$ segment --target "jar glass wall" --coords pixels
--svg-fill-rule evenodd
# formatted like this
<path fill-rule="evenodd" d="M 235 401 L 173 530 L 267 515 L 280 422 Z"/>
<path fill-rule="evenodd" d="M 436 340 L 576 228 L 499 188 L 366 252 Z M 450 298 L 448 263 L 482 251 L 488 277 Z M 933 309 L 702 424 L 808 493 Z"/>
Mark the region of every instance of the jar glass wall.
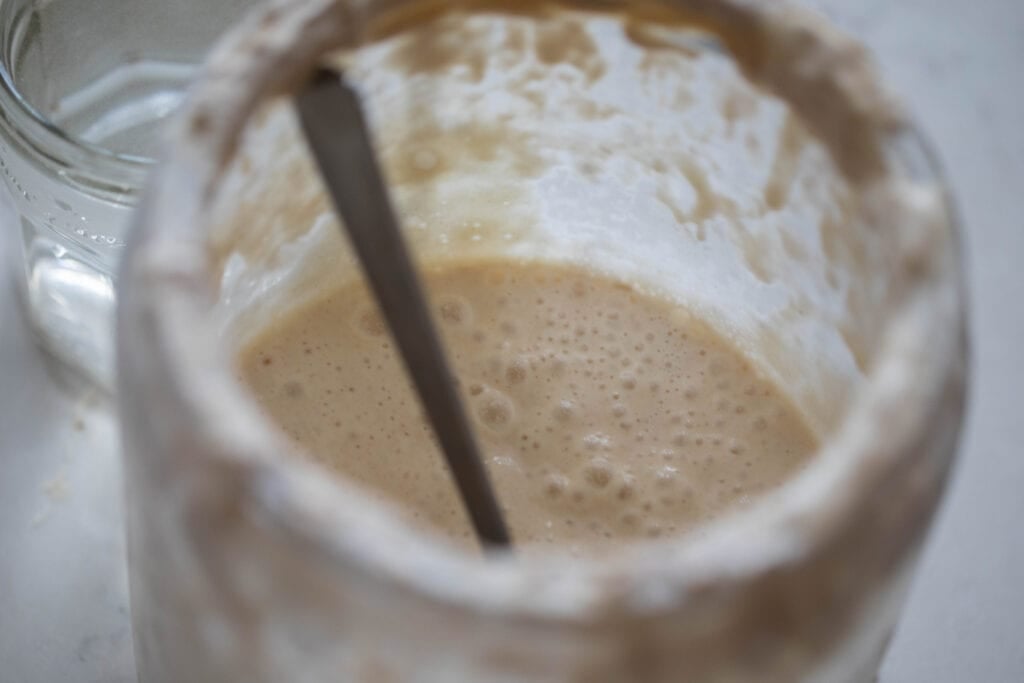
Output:
<path fill-rule="evenodd" d="M 3 231 L 16 261 L 14 271 L 33 328 L 50 352 L 106 387 L 112 385 L 114 280 L 126 236 L 128 216 L 134 206 L 160 140 L 159 127 L 180 101 L 185 86 L 212 40 L 246 8 L 256 4 L 251 0 L 230 0 L 183 2 L 101 0 L 85 3 L 64 0 L 42 3 L 25 0 L 6 0 L 0 4 L 0 165 L 6 189 Z"/>
<path fill-rule="evenodd" d="M 119 334 L 120 387 L 128 492 L 130 571 L 138 663 L 145 680 L 534 680 L 867 681 L 875 674 L 955 450 L 966 380 L 964 302 L 956 230 L 945 187 L 914 130 L 879 84 L 861 48 L 812 15 L 784 3 L 759 4 L 728 0 L 606 3 L 603 12 L 573 12 L 578 3 L 523 3 L 507 15 L 503 3 L 383 2 L 308 0 L 257 14 L 222 42 L 173 132 L 174 143 L 153 178 L 127 258 Z M 295 126 L 287 93 L 323 61 L 342 66 L 363 93 L 394 200 L 420 264 L 441 264 L 468 254 L 580 265 L 665 294 L 712 325 L 787 393 L 823 443 L 816 459 L 804 472 L 747 510 L 718 520 L 698 535 L 633 544 L 599 561 L 554 553 L 477 559 L 420 532 L 393 509 L 307 461 L 239 384 L 234 356 L 252 335 L 326 286 L 358 272 Z"/>

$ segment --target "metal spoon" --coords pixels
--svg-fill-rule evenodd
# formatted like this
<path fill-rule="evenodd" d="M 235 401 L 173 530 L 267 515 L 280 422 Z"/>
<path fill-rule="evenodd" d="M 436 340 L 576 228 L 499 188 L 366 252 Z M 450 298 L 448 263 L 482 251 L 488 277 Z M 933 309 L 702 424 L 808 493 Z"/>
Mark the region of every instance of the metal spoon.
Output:
<path fill-rule="evenodd" d="M 509 546 L 511 539 L 482 460 L 437 333 L 378 166 L 358 94 L 346 83 L 341 73 L 321 68 L 296 99 L 301 124 L 326 186 L 372 288 L 431 423 L 479 540 L 485 545 Z"/>

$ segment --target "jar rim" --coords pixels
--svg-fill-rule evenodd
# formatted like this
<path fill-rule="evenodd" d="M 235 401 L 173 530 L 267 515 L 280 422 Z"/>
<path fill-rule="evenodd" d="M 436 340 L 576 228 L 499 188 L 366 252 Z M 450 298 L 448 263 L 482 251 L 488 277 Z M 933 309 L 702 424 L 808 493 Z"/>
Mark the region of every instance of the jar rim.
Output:
<path fill-rule="evenodd" d="M 31 10 L 31 6 L 12 2 L 1 2 L 0 7 L 0 120 L 0 125 L 20 148 L 29 154 L 36 163 L 60 169 L 74 169 L 76 179 L 100 191 L 137 190 L 141 188 L 149 171 L 155 164 L 155 159 L 136 155 L 118 153 L 69 134 L 45 115 L 24 96 L 18 85 L 16 76 L 11 67 L 25 13 Z"/>

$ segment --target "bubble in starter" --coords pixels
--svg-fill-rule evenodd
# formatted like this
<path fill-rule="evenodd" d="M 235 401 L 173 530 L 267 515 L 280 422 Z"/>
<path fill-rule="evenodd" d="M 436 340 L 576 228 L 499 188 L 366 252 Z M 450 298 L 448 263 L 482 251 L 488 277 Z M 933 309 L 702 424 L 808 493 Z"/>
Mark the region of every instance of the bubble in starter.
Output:
<path fill-rule="evenodd" d="M 595 432 L 585 436 L 583 440 L 584 445 L 590 450 L 608 450 L 611 445 L 611 438 L 601 432 Z"/>
<path fill-rule="evenodd" d="M 519 469 L 519 463 L 515 458 L 509 455 L 496 455 L 491 457 L 492 464 L 497 467 L 512 468 Z"/>
<path fill-rule="evenodd" d="M 506 367 L 505 374 L 506 381 L 510 384 L 518 384 L 524 381 L 527 376 L 527 362 L 522 359 L 515 359 Z"/>
<path fill-rule="evenodd" d="M 447 297 L 440 302 L 439 307 L 439 314 L 442 321 L 446 324 L 453 326 L 464 326 L 471 323 L 472 309 L 468 302 L 460 297 Z"/>
<path fill-rule="evenodd" d="M 479 400 L 478 415 L 483 424 L 494 431 L 501 432 L 508 428 L 513 423 L 516 413 L 515 406 L 512 400 L 500 392 L 491 390 L 481 394 Z"/>
<path fill-rule="evenodd" d="M 597 488 L 604 488 L 612 481 L 613 471 L 610 462 L 603 458 L 595 458 L 590 462 L 585 471 L 585 476 L 587 483 Z"/>
<path fill-rule="evenodd" d="M 552 474 L 545 477 L 544 491 L 546 495 L 551 498 L 557 498 L 562 496 L 566 491 L 570 485 L 570 481 L 566 476 L 559 474 Z"/>
<path fill-rule="evenodd" d="M 659 468 L 656 475 L 657 484 L 662 487 L 665 487 L 669 486 L 675 482 L 678 476 L 678 470 L 675 466 L 666 465 Z"/>
<path fill-rule="evenodd" d="M 568 399 L 564 399 L 559 401 L 554 410 L 554 417 L 560 422 L 567 422 L 572 419 L 576 411 L 576 407 L 573 401 Z"/>

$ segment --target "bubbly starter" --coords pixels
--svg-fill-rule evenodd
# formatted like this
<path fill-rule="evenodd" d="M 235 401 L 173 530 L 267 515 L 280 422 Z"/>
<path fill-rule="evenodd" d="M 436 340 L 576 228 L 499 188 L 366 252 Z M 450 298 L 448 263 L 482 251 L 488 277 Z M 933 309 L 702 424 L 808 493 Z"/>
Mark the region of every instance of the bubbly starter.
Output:
<path fill-rule="evenodd" d="M 701 525 L 780 485 L 802 467 L 817 448 L 816 438 L 786 398 L 707 324 L 676 304 L 579 267 L 487 260 L 425 270 L 425 284 L 499 498 L 518 546 L 559 546 L 573 552 L 596 551 L 616 541 L 699 532 Z M 441 454 L 370 293 L 357 280 L 277 319 L 240 353 L 239 373 L 264 410 L 312 459 L 403 507 L 414 520 L 467 544 L 472 532 Z"/>

